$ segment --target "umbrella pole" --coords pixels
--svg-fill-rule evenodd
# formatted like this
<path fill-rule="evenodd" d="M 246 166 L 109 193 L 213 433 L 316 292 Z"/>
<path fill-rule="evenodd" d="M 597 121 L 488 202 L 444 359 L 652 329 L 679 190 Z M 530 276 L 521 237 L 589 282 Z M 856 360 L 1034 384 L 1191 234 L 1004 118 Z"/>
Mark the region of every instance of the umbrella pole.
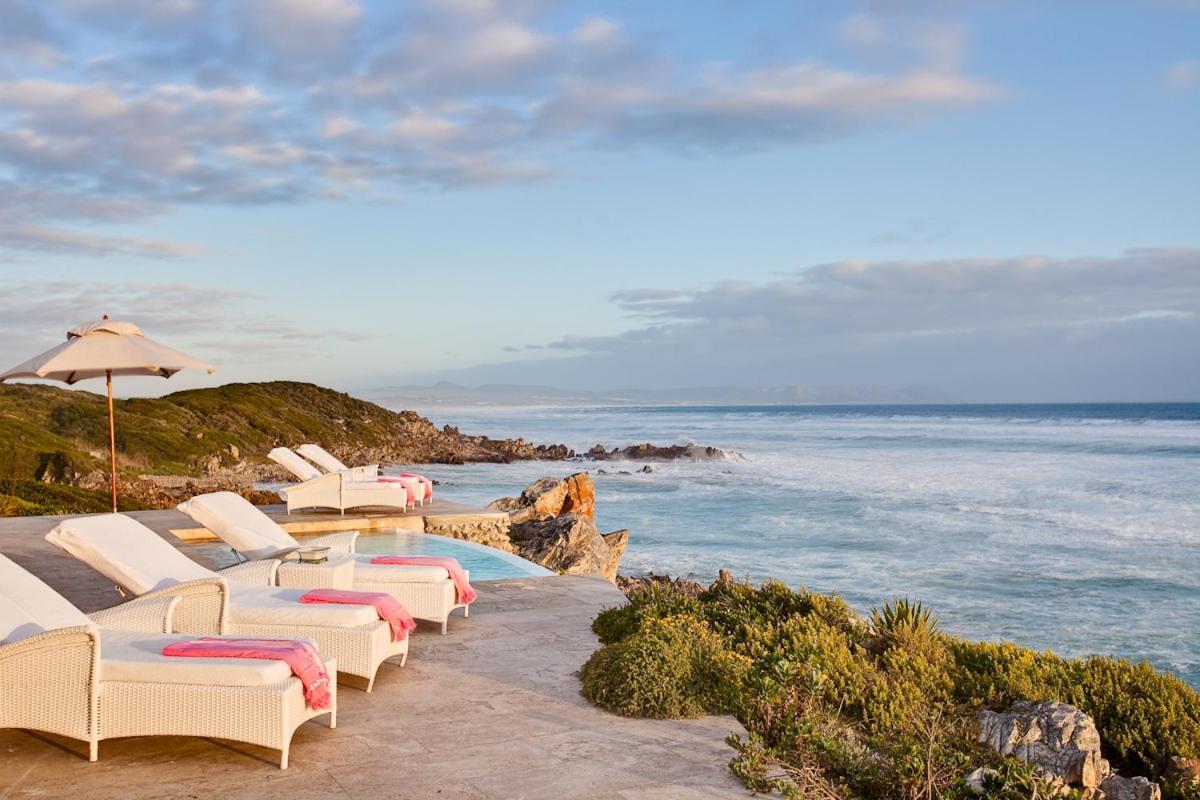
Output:
<path fill-rule="evenodd" d="M 113 513 L 117 513 L 117 480 L 115 442 L 114 409 L 113 403 L 112 384 L 112 370 L 106 370 L 107 396 L 109 424 L 109 435 L 111 474 L 110 478 L 112 507 Z"/>

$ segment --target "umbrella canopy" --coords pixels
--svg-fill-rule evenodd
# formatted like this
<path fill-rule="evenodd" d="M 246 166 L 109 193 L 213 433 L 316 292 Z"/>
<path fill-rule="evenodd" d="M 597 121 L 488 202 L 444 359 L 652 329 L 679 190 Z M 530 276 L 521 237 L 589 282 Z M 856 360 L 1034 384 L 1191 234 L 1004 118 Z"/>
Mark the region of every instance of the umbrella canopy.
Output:
<path fill-rule="evenodd" d="M 13 378 L 36 378 L 62 381 L 70 385 L 84 379 L 106 377 L 108 398 L 111 494 L 113 511 L 117 512 L 117 489 L 114 416 L 111 377 L 127 375 L 158 376 L 167 378 L 185 368 L 203 369 L 212 374 L 216 367 L 146 338 L 139 327 L 130 322 L 111 320 L 106 315 L 102 320 L 79 325 L 67 332 L 67 341 L 50 350 L 0 374 L 0 382 Z"/>
<path fill-rule="evenodd" d="M 212 374 L 216 367 L 146 338 L 139 327 L 129 322 L 104 319 L 79 325 L 67 332 L 67 341 L 1 374 L 0 381 L 12 378 L 38 378 L 56 380 L 71 384 L 83 379 L 112 376 L 143 375 L 168 377 L 185 368 L 203 369 Z"/>

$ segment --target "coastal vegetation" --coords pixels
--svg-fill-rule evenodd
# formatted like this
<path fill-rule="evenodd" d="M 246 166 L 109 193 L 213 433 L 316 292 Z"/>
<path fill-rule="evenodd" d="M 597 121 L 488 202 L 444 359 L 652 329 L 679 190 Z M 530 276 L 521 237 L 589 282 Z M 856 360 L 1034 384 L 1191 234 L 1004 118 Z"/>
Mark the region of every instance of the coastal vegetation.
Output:
<path fill-rule="evenodd" d="M 158 398 L 116 400 L 116 434 L 122 494 L 133 507 L 170 505 L 179 500 L 168 488 L 245 489 L 257 480 L 283 478 L 264 456 L 272 447 L 316 440 L 335 453 L 353 453 L 358 463 L 462 463 L 470 461 L 504 462 L 525 459 L 560 459 L 572 454 L 566 447 L 532 445 L 520 439 L 494 439 L 466 435 L 451 427 L 439 428 L 413 411 L 394 411 L 312 383 L 278 382 L 236 384 L 177 392 Z M 0 514 L 92 512 L 107 485 L 107 412 L 103 396 L 44 385 L 0 385 L 0 440 L 7 444 L 0 458 Z"/>
<path fill-rule="evenodd" d="M 730 737 L 737 754 L 730 767 L 754 790 L 779 790 L 787 796 L 828 798 L 1045 797 L 1060 793 L 1050 776 L 977 742 L 980 711 L 1008 709 L 1018 700 L 1063 701 L 1092 718 L 1103 755 L 1117 772 L 1167 780 L 1167 797 L 1200 797 L 1195 780 L 1170 779 L 1173 760 L 1200 757 L 1200 695 L 1182 680 L 1141 663 L 1105 657 L 1071 659 L 1010 644 L 969 641 L 943 632 L 929 609 L 901 599 L 862 617 L 837 596 L 792 590 L 778 581 L 756 586 L 724 578 L 706 589 L 686 582 L 643 583 L 628 591 L 629 604 L 601 612 L 592 626 L 603 645 L 580 670 L 583 694 L 593 703 L 617 714 L 665 718 L 731 713 L 744 725 L 748 738 Z M 976 791 L 969 788 L 966 777 L 981 767 Z"/>

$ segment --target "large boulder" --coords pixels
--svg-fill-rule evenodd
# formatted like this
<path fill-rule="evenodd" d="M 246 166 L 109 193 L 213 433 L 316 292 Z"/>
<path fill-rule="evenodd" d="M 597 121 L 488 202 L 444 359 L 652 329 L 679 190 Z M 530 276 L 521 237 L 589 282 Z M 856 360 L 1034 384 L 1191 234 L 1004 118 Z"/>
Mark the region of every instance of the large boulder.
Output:
<path fill-rule="evenodd" d="M 575 574 L 598 573 L 615 582 L 620 560 L 628 545 L 629 532 L 625 529 L 602 535 L 595 523 L 595 487 L 588 473 L 578 473 L 563 479 L 548 477 L 542 478 L 529 485 L 518 497 L 501 498 L 488 505 L 490 509 L 508 512 L 510 525 L 507 536 L 520 556 L 559 572 Z"/>
<path fill-rule="evenodd" d="M 989 745 L 1002 755 L 1016 758 L 1032 764 L 1048 775 L 1061 779 L 1066 784 L 1091 789 L 1097 788 L 1110 775 L 1109 764 L 1100 755 L 1101 740 L 1093 721 L 1079 709 L 1065 703 L 1054 701 L 1039 702 L 1017 701 L 1006 712 L 981 711 L 979 716 L 980 726 L 978 741 Z"/>
<path fill-rule="evenodd" d="M 555 517 L 546 516 L 514 526 L 510 529 L 510 538 L 521 556 L 558 572 L 568 574 L 601 574 L 615 583 L 617 568 L 628 541 L 628 531 L 619 531 L 606 537 L 600 533 L 594 521 L 578 514 L 568 513 Z"/>
<path fill-rule="evenodd" d="M 1144 777 L 1125 778 L 1117 775 L 1113 775 L 1106 778 L 1100 785 L 1103 800 L 1161 800 L 1161 790 L 1158 784 L 1151 781 Z"/>
<path fill-rule="evenodd" d="M 584 472 L 574 474 L 564 479 L 549 477 L 539 479 L 525 489 L 518 501 L 518 507 L 531 508 L 534 514 L 556 516 L 565 513 L 575 513 L 594 520 L 595 494 L 595 486 L 589 475 Z"/>

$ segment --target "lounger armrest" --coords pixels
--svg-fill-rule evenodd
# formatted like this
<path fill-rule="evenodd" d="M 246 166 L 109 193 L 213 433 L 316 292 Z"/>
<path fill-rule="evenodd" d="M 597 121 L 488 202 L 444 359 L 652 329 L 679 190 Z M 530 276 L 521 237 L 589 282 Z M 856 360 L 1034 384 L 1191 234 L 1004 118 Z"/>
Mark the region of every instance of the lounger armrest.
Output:
<path fill-rule="evenodd" d="M 223 577 L 212 577 L 182 583 L 142 595 L 137 599 L 142 602 L 174 598 L 179 599 L 172 609 L 169 633 L 187 633 L 199 635 L 216 635 L 225 633 L 228 617 L 228 585 Z"/>
<path fill-rule="evenodd" d="M 280 562 L 273 557 L 261 560 L 242 563 L 221 570 L 220 574 L 233 582 L 258 586 L 276 586 L 276 575 Z"/>
<path fill-rule="evenodd" d="M 333 552 L 351 554 L 355 553 L 356 541 L 360 534 L 358 531 L 343 531 L 305 540 L 304 545 L 330 547 Z"/>
<path fill-rule="evenodd" d="M 101 628 L 115 630 L 154 633 L 172 633 L 173 620 L 175 609 L 183 601 L 179 595 L 156 597 L 140 597 L 114 607 L 90 614 L 89 618 Z"/>
<path fill-rule="evenodd" d="M 78 650 L 81 656 L 98 657 L 100 637 L 99 631 L 94 626 L 74 626 L 51 630 L 36 634 L 5 644 L 0 644 L 0 675 L 9 675 L 12 665 L 25 662 L 45 661 L 48 665 L 56 662 L 62 657 L 65 651 Z M 45 674 L 35 676 L 26 676 L 29 681 L 44 680 Z"/>
<path fill-rule="evenodd" d="M 349 470 L 351 480 L 356 481 L 373 481 L 379 479 L 379 464 L 372 464 L 353 468 Z"/>

